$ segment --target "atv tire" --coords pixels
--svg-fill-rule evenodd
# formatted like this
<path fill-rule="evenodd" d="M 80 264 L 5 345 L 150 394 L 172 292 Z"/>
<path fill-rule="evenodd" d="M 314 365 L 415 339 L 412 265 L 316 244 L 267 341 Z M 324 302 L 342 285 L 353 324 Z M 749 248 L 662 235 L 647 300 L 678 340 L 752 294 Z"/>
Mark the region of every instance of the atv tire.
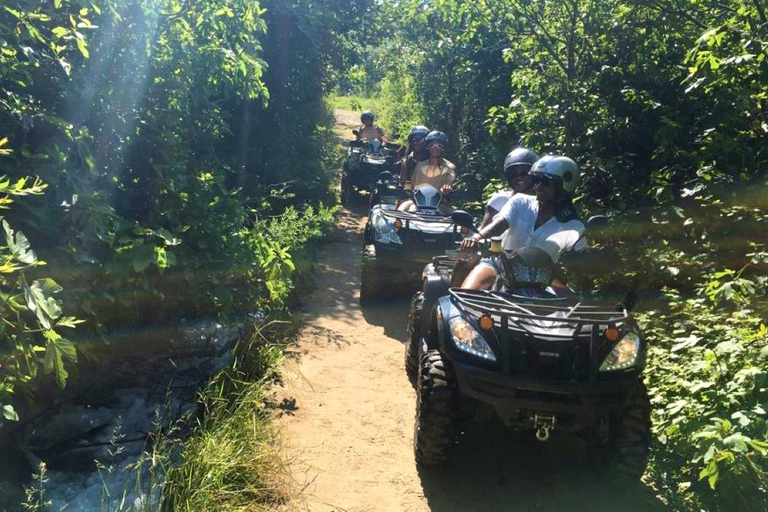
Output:
<path fill-rule="evenodd" d="M 415 383 L 418 371 L 419 359 L 419 349 L 421 342 L 421 317 L 423 309 L 424 297 L 423 292 L 417 292 L 411 300 L 409 311 L 407 331 L 407 336 L 405 344 L 405 366 L 406 372 L 410 380 Z"/>
<path fill-rule="evenodd" d="M 590 434 L 588 442 L 588 454 L 591 462 L 598 472 L 617 482 L 639 480 L 644 473 L 648 459 L 651 425 L 651 406 L 647 390 L 643 382 L 639 381 L 630 391 L 626 400 L 626 407 L 623 412 L 608 418 L 606 428 L 595 428 Z"/>
<path fill-rule="evenodd" d="M 446 464 L 451 450 L 455 442 L 459 407 L 458 388 L 452 365 L 438 350 L 430 350 L 421 357 L 417 386 L 417 406 L 414 437 L 414 451 L 417 464 L 428 466 L 438 466 Z"/>
<path fill-rule="evenodd" d="M 375 247 L 372 243 L 363 248 L 361 267 L 361 275 L 360 300 L 361 304 L 367 304 L 372 302 L 382 296 L 382 291 L 379 273 L 377 268 L 376 253 Z"/>

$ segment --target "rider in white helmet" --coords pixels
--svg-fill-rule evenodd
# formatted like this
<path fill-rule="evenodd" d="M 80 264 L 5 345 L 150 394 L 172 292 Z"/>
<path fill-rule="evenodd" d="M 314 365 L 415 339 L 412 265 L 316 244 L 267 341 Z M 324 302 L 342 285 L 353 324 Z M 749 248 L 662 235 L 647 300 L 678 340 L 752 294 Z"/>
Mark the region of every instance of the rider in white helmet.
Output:
<path fill-rule="evenodd" d="M 585 228 L 578 216 L 572 201 L 574 193 L 580 181 L 580 172 L 576 163 L 569 158 L 562 156 L 545 156 L 537 161 L 532 167 L 529 173 L 535 181 L 535 196 L 516 194 L 507 203 L 491 223 L 481 229 L 480 233 L 486 237 L 497 236 L 507 231 L 502 244 L 505 251 L 514 251 L 526 247 L 534 247 L 544 250 L 556 262 L 565 250 L 582 250 L 586 244 L 582 235 Z M 489 260 L 482 260 L 469 274 L 462 283 L 462 288 L 490 289 L 497 275 L 497 270 Z M 473 235 L 462 242 L 461 249 L 470 251 L 474 255 L 477 242 L 482 238 L 478 235 Z"/>

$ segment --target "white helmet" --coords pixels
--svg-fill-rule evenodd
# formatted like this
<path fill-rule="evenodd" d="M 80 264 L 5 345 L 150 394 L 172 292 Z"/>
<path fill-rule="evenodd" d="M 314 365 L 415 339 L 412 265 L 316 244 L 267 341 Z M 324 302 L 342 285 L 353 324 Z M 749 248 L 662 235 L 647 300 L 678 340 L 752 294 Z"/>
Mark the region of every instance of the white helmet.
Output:
<path fill-rule="evenodd" d="M 580 182 L 580 171 L 577 164 L 569 157 L 549 155 L 543 157 L 534 163 L 529 173 L 536 181 L 537 175 L 545 175 L 555 179 L 560 189 L 569 195 L 573 195 Z"/>

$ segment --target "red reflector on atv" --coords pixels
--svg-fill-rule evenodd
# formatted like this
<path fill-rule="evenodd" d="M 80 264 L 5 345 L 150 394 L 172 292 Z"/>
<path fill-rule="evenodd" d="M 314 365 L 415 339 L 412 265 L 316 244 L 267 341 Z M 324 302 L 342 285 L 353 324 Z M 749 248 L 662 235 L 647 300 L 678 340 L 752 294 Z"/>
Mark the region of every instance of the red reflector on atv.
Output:
<path fill-rule="evenodd" d="M 617 328 L 609 327 L 604 331 L 604 335 L 607 340 L 613 342 L 615 342 L 619 340 L 620 336 L 620 332 Z"/>
<path fill-rule="evenodd" d="M 482 315 L 484 316 L 481 316 L 478 323 L 481 329 L 487 331 L 491 330 L 494 326 L 494 322 L 492 317 L 487 315 Z"/>

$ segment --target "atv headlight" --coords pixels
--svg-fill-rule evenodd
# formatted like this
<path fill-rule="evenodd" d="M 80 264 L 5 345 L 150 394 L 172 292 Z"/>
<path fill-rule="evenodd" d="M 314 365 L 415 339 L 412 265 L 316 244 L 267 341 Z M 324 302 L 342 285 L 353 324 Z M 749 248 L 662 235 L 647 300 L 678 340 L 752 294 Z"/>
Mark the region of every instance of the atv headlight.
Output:
<path fill-rule="evenodd" d="M 600 367 L 600 371 L 608 371 L 623 370 L 631 367 L 636 364 L 640 347 L 640 339 L 638 335 L 632 332 L 628 332 L 624 336 L 614 347 L 605 359 Z"/>
<path fill-rule="evenodd" d="M 496 361 L 495 355 L 481 334 L 466 320 L 460 317 L 454 317 L 449 320 L 450 329 L 454 341 L 457 348 L 465 352 L 490 361 Z"/>
<path fill-rule="evenodd" d="M 402 241 L 392 223 L 391 223 L 382 215 L 373 215 L 374 238 L 376 241 L 380 241 L 386 243 L 398 244 L 402 245 Z"/>

